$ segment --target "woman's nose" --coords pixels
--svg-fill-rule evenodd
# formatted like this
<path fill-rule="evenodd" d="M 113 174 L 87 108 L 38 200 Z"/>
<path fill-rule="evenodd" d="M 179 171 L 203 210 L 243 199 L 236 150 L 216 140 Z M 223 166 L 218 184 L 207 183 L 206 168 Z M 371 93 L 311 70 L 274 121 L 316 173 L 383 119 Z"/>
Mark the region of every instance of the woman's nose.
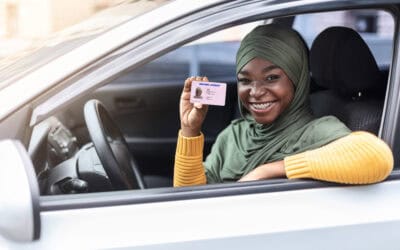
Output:
<path fill-rule="evenodd" d="M 260 97 L 265 94 L 267 90 L 263 87 L 261 83 L 257 81 L 256 81 L 251 84 L 250 95 L 251 96 L 256 98 Z"/>

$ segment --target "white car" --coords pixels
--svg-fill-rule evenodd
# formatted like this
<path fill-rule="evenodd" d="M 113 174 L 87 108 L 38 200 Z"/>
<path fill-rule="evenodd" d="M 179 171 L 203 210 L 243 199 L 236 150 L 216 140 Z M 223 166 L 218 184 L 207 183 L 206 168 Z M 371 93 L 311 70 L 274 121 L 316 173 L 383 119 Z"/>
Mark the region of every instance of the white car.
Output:
<path fill-rule="evenodd" d="M 397 169 L 400 149 L 400 73 L 399 36 L 400 0 L 334 0 L 264 1 L 175 0 L 164 2 L 138 15 L 134 1 L 121 4 L 53 37 L 20 57 L 0 62 L 0 205 L 0 247 L 8 249 L 188 249 L 399 249 L 400 211 L 400 173 Z M 384 182 L 372 185 L 351 186 L 308 180 L 289 180 L 283 179 L 177 188 L 172 187 L 173 162 L 179 124 L 178 103 L 184 79 L 191 75 L 207 75 L 210 80 L 228 83 L 226 106 L 210 108 L 203 130 L 206 136 L 205 153 L 209 152 L 217 134 L 238 115 L 234 58 L 241 36 L 257 24 L 275 22 L 296 28 L 310 46 L 310 65 L 312 73 L 311 105 L 316 116 L 334 114 L 352 129 L 366 130 L 378 135 L 393 149 L 395 169 Z M 330 26 L 351 27 L 362 37 L 331 37 L 317 43 L 319 32 Z M 332 69 L 333 74 L 324 73 L 323 67 Z"/>

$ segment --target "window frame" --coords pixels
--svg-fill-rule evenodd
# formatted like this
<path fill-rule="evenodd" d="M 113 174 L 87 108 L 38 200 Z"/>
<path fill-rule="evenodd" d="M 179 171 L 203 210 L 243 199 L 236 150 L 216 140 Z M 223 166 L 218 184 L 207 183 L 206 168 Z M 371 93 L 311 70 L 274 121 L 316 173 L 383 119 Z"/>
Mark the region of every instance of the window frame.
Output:
<path fill-rule="evenodd" d="M 345 1 L 341 3 L 324 5 L 323 3 L 311 4 L 297 8 L 284 8 L 256 14 L 253 13 L 251 17 L 237 16 L 231 20 L 209 26 L 203 31 L 183 39 L 176 43 L 159 48 L 157 53 L 146 53 L 134 60 L 124 61 L 138 51 L 153 46 L 162 40 L 168 34 L 173 35 L 174 24 L 168 25 L 155 34 L 148 35 L 108 55 L 84 71 L 90 73 L 81 78 L 81 72 L 65 80 L 62 84 L 73 88 L 83 82 L 96 82 L 97 87 L 106 84 L 111 78 L 111 71 L 106 70 L 119 62 L 124 63 L 117 69 L 123 72 L 138 67 L 186 43 L 194 40 L 209 32 L 213 32 L 242 23 L 268 18 L 323 11 L 331 11 L 365 7 L 386 10 L 394 16 L 395 27 L 394 33 L 392 62 L 389 74 L 389 78 L 381 124 L 382 138 L 391 146 L 396 146 L 400 148 L 400 139 L 396 139 L 400 129 L 400 117 L 399 113 L 400 105 L 400 90 L 400 58 L 398 54 L 400 46 L 398 18 L 395 17 L 400 15 L 400 5 L 393 5 L 387 6 L 366 1 L 365 5 L 355 5 L 353 1 Z M 324 188 L 342 186 L 338 184 L 309 180 L 271 180 L 243 183 L 221 184 L 179 188 L 164 188 L 144 190 L 122 191 L 99 193 L 52 196 L 40 196 L 41 211 L 51 211 L 69 209 L 75 209 L 134 204 L 208 198 L 261 193 L 268 193 L 306 189 Z M 209 20 L 198 17 L 193 19 L 188 18 L 178 22 L 180 24 L 194 20 L 194 27 Z M 392 181 L 400 179 L 400 170 L 394 170 L 386 181 Z M 95 86 L 90 86 L 86 89 L 81 91 L 81 96 L 92 90 Z M 52 94 L 52 90 L 40 97 L 38 102 Z M 107 62 L 115 56 L 119 56 L 117 62 L 109 63 Z M 40 119 L 40 112 L 37 117 L 32 120 L 31 124 L 37 123 Z M 54 109 L 46 110 L 47 114 L 57 112 L 57 105 Z M 254 3 L 248 3 L 246 10 L 250 8 Z M 97 75 L 97 72 L 104 70 L 105 74 Z M 70 88 L 66 88 L 58 94 L 62 94 Z M 68 102 L 58 106 L 63 108 Z M 220 13 L 225 12 L 221 8 Z M 56 94 L 51 98 L 57 98 Z M 73 97 L 70 102 L 74 101 Z"/>

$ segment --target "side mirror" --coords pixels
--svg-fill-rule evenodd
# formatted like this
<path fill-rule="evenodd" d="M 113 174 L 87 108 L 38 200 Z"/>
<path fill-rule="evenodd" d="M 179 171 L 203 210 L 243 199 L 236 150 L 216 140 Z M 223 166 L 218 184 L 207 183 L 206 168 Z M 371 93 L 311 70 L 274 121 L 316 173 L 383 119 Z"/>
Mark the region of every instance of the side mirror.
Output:
<path fill-rule="evenodd" d="M 4 140 L 0 142 L 0 157 L 1 155 L 0 173 L 0 235 L 10 240 L 22 242 L 32 241 L 39 238 L 40 234 L 40 218 L 39 189 L 35 173 L 34 168 L 26 150 L 19 141 L 9 140 Z"/>

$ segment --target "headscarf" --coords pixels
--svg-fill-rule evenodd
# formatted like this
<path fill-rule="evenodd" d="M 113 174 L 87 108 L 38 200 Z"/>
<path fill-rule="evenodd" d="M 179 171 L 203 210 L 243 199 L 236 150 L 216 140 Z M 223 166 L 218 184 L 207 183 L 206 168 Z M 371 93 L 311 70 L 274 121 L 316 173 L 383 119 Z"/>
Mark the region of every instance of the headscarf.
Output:
<path fill-rule="evenodd" d="M 266 163 L 281 160 L 287 156 L 317 148 L 346 135 L 350 133 L 349 129 L 335 117 L 329 116 L 318 119 L 314 119 L 311 113 L 308 96 L 310 80 L 308 62 L 308 51 L 304 42 L 297 32 L 292 29 L 274 24 L 255 27 L 242 41 L 236 56 L 236 74 L 249 62 L 255 58 L 265 59 L 278 66 L 285 72 L 294 85 L 294 97 L 288 107 L 270 124 L 258 124 L 244 107 L 239 98 L 239 106 L 242 118 L 233 121 L 218 137 L 209 156 L 204 163 L 206 170 L 208 183 L 231 181 L 235 181 L 255 168 Z"/>

